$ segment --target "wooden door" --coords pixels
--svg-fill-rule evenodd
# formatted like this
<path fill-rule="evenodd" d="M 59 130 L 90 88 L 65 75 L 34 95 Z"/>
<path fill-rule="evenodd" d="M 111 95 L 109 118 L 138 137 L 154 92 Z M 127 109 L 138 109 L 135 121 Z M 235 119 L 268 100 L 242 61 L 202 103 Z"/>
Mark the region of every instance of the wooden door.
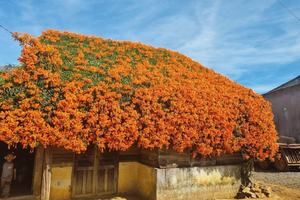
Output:
<path fill-rule="evenodd" d="M 95 166 L 95 153 L 96 153 L 94 145 L 90 145 L 85 153 L 79 154 L 75 154 L 74 157 L 74 162 L 72 186 L 72 197 L 76 198 L 81 197 L 88 197 L 93 196 L 95 183 L 94 176 L 96 175 Z"/>
<path fill-rule="evenodd" d="M 98 169 L 97 179 L 97 183 L 98 185 L 96 189 L 97 195 L 112 194 L 116 193 L 117 183 L 117 153 L 114 151 L 111 152 L 107 151 L 106 152 L 98 154 L 98 164 L 97 171 Z"/>
<path fill-rule="evenodd" d="M 117 153 L 108 151 L 101 153 L 94 145 L 90 145 L 85 153 L 79 154 L 74 155 L 74 166 L 73 170 L 72 191 L 72 198 L 88 197 L 97 196 L 108 194 L 112 194 L 116 193 L 117 179 Z"/>

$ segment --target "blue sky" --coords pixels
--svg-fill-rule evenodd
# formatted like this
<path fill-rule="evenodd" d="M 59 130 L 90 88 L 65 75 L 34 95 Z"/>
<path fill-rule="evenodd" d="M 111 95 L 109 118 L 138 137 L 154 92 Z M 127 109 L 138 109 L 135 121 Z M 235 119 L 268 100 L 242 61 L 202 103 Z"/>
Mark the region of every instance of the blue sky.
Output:
<path fill-rule="evenodd" d="M 87 35 L 94 35 L 115 40 L 123 40 L 138 41 L 156 47 L 163 47 L 182 53 L 207 67 L 212 69 L 245 86 L 252 89 L 256 92 L 262 94 L 300 75 L 300 23 L 297 19 L 275 0 L 196 0 L 65 0 L 1 0 L 0 5 L 0 24 L 13 32 L 26 32 L 37 37 L 48 28 L 64 31 L 76 32 Z M 18 64 L 21 48 L 5 30 L 0 28 L 0 65 L 13 64 Z M 280 0 L 290 11 L 300 18 L 300 0 Z"/>

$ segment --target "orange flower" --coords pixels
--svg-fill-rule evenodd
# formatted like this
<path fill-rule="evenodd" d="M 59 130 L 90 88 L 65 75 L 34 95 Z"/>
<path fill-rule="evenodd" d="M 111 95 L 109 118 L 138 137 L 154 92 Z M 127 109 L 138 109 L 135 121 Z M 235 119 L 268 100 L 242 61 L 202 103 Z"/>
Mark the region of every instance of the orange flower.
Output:
<path fill-rule="evenodd" d="M 40 37 L 36 38 L 26 34 L 18 34 L 16 38 L 23 46 L 20 61 L 22 66 L 11 74 L 2 74 L 0 88 L 2 92 L 0 108 L 2 112 L 0 116 L 0 139 L 8 143 L 22 143 L 24 147 L 29 146 L 33 147 L 39 142 L 45 145 L 54 145 L 63 146 L 76 152 L 84 151 L 88 144 L 94 143 L 102 150 L 107 147 L 114 149 L 126 150 L 136 141 L 142 148 L 168 147 L 171 142 L 175 150 L 181 152 L 185 149 L 190 149 L 192 154 L 215 155 L 243 150 L 246 154 L 245 158 L 256 157 L 263 159 L 268 157 L 272 160 L 278 148 L 276 144 L 277 136 L 270 106 L 261 96 L 177 52 L 127 41 L 120 42 L 93 36 L 88 37 L 80 34 L 46 29 Z"/>

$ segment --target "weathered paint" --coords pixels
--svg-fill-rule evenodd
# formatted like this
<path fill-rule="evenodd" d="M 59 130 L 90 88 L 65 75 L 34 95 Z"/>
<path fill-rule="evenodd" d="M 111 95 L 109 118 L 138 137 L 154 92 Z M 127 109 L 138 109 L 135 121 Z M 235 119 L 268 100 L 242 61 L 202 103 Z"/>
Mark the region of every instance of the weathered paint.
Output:
<path fill-rule="evenodd" d="M 157 183 L 156 200 L 180 200 L 178 199 L 186 200 L 220 198 L 233 198 L 238 191 L 241 184 L 241 166 L 239 165 L 236 166 L 232 165 L 230 166 L 211 166 L 201 167 L 179 168 L 157 169 Z"/>
<path fill-rule="evenodd" d="M 156 169 L 137 162 L 120 162 L 119 165 L 118 191 L 118 193 L 132 194 L 133 193 L 139 194 L 139 195 L 148 199 L 150 199 L 150 196 L 155 196 L 156 182 Z"/>
<path fill-rule="evenodd" d="M 50 191 L 50 199 L 52 200 L 56 200 L 71 199 L 71 190 L 70 192 L 71 184 L 72 168 L 71 166 L 67 166 L 65 167 L 52 167 L 52 178 Z"/>
<path fill-rule="evenodd" d="M 121 193 L 127 193 L 125 194 L 135 193 L 137 192 L 137 188 L 138 180 L 137 182 L 138 172 L 138 163 L 136 162 L 120 162 L 119 164 L 119 168 L 118 187 L 118 192 Z"/>
<path fill-rule="evenodd" d="M 138 194 L 143 197 L 149 199 L 155 199 L 156 193 L 156 189 L 157 173 L 156 168 L 155 168 L 142 164 L 139 163 L 138 166 Z"/>
<path fill-rule="evenodd" d="M 119 164 L 119 170 L 118 193 L 135 193 L 149 200 L 185 200 L 223 198 L 233 198 L 237 193 L 241 184 L 241 175 L 242 165 L 213 166 L 197 167 L 175 168 L 170 168 L 162 169 L 150 167 L 136 162 L 124 162 Z"/>

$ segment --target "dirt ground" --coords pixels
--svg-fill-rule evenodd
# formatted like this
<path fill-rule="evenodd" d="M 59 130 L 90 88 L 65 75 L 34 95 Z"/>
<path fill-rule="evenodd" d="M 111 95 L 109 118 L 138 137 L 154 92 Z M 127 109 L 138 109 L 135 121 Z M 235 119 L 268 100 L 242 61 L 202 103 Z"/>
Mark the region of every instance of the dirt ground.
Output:
<path fill-rule="evenodd" d="M 253 173 L 253 182 L 258 184 L 259 185 L 267 186 L 272 188 L 272 196 L 269 198 L 261 198 L 264 200 L 300 200 L 300 169 L 292 169 L 288 172 L 280 172 L 273 167 L 270 169 L 266 170 L 262 170 L 259 166 L 255 166 L 255 169 Z M 233 200 L 235 199 L 231 199 L 229 200 Z"/>
<path fill-rule="evenodd" d="M 300 200 L 300 169 L 292 169 L 288 172 L 281 172 L 277 171 L 274 167 L 268 170 L 263 170 L 258 167 L 255 167 L 255 172 L 254 170 L 253 176 L 254 182 L 271 187 L 274 194 L 274 196 L 276 196 L 281 197 L 278 199 L 287 200 L 295 200 L 299 199 Z"/>
<path fill-rule="evenodd" d="M 274 184 L 263 182 L 265 181 L 256 181 L 256 183 L 266 185 L 271 187 L 273 192 L 273 197 L 269 198 L 270 199 L 287 200 L 295 200 L 300 199 L 300 188 L 296 189 L 297 188 L 291 188 L 281 185 Z M 267 197 L 266 199 L 268 199 Z"/>
<path fill-rule="evenodd" d="M 92 199 L 95 200 L 146 200 L 136 195 L 109 195 L 104 197 Z"/>
<path fill-rule="evenodd" d="M 297 188 L 291 188 L 281 185 L 273 184 L 262 181 L 259 181 L 255 180 L 255 183 L 271 187 L 273 192 L 271 197 L 267 198 L 267 197 L 262 199 L 265 200 L 295 200 L 299 199 L 300 200 L 300 188 L 296 189 Z M 100 199 L 100 198 L 94 199 L 97 200 L 144 200 L 144 199 L 138 196 L 130 195 L 117 195 L 115 196 L 110 196 L 104 197 Z M 237 200 L 233 198 L 234 199 L 215 199 L 218 200 Z"/>
<path fill-rule="evenodd" d="M 255 183 L 260 184 L 271 187 L 273 192 L 271 197 L 267 198 L 267 197 L 262 199 L 265 200 L 295 200 L 299 199 L 300 200 L 300 188 L 296 189 L 297 188 L 291 188 L 281 185 L 274 184 L 262 181 L 255 180 Z M 110 196 L 94 199 L 97 200 L 145 200 L 141 198 L 142 197 L 131 195 L 118 195 L 114 196 Z M 215 199 L 218 200 L 237 200 L 233 198 L 234 199 Z"/>

